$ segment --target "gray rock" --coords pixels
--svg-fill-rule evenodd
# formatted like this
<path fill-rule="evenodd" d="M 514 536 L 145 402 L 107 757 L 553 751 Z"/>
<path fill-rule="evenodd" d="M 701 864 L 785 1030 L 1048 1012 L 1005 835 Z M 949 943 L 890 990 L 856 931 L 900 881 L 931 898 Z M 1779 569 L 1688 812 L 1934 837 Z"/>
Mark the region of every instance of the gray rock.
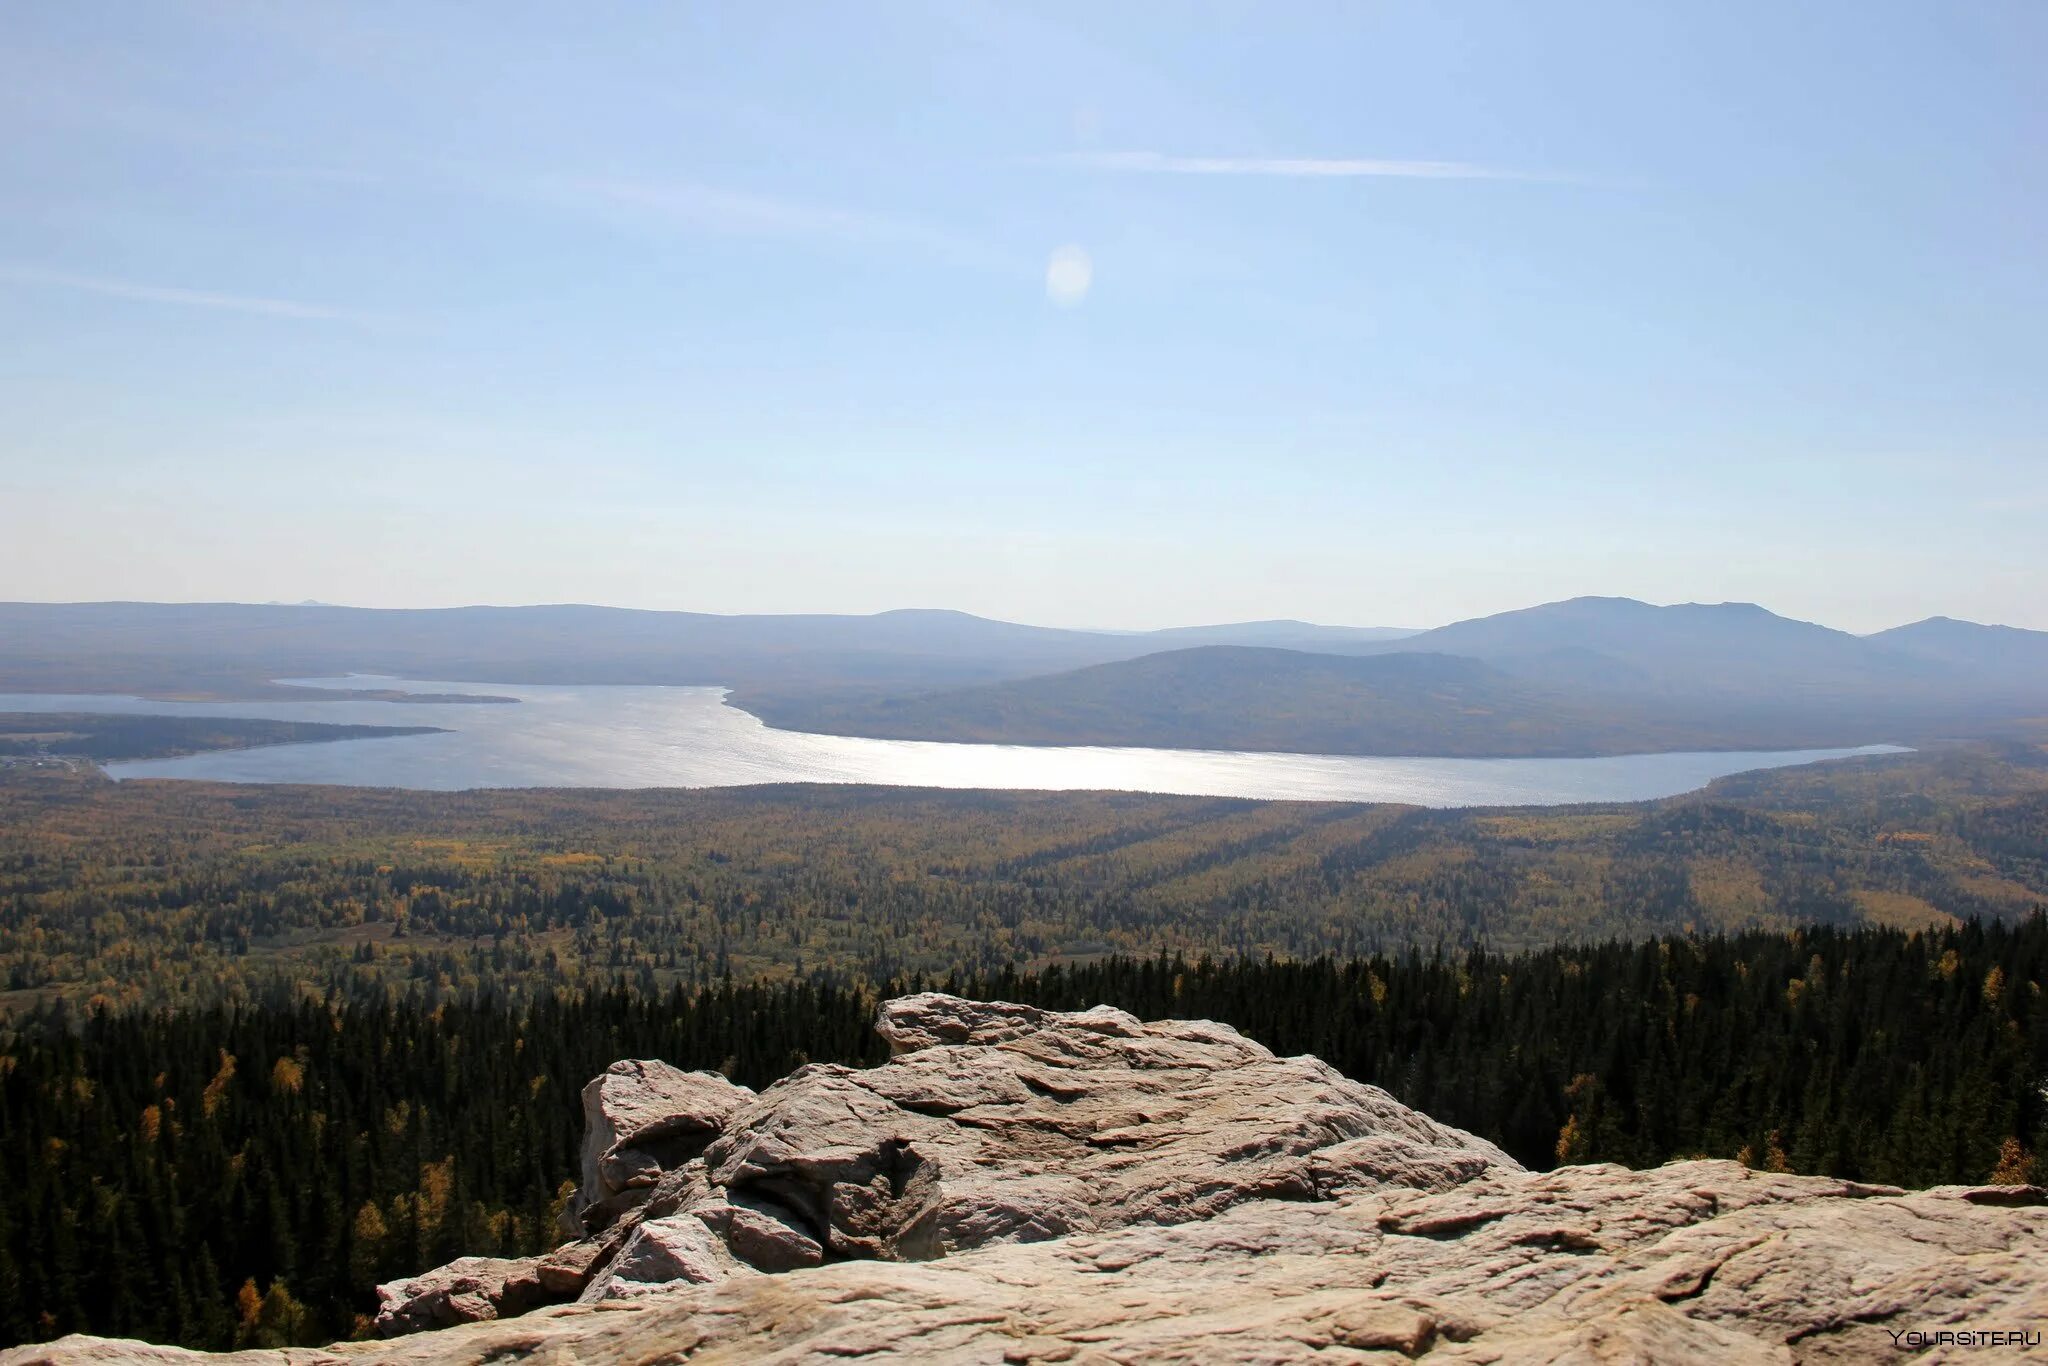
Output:
<path fill-rule="evenodd" d="M 1974 1203 L 1955 1190 L 1896 1194 L 1837 1180 L 1755 1173 L 1726 1162 L 1684 1162 L 1640 1173 L 1602 1165 L 1540 1174 L 1505 1171 L 1435 1193 L 1389 1186 L 1324 1202 L 1254 1200 L 1207 1219 L 1174 1225 L 1140 1224 L 1035 1243 L 1000 1243 L 928 1263 L 855 1260 L 772 1275 L 730 1274 L 703 1285 L 678 1278 L 627 1288 L 631 1296 L 322 1352 L 239 1354 L 240 1362 L 414 1366 L 523 1359 L 614 1366 L 657 1360 L 764 1360 L 817 1366 L 854 1359 L 1006 1363 L 1386 1362 L 1419 1355 L 1446 1363 L 1839 1363 L 1903 1359 L 1890 1334 L 1962 1329 L 2040 1332 L 2048 1316 L 2048 1208 Z M 195 1366 L 203 1354 L 77 1338 L 0 1354 L 0 1366 L 97 1362 Z M 1949 1347 L 1916 1354 L 1916 1361 L 1958 1363 L 2041 1357 L 2034 1351 Z"/>
<path fill-rule="evenodd" d="M 726 1199 L 715 1199 L 693 1206 L 690 1212 L 721 1239 L 734 1256 L 757 1270 L 772 1273 L 819 1265 L 824 1261 L 823 1249 L 788 1209 L 757 1197 L 733 1194 Z"/>
<path fill-rule="evenodd" d="M 571 1298 L 579 1294 L 588 1283 L 601 1249 L 596 1242 L 567 1243 L 537 1260 L 535 1276 L 542 1292 L 550 1301 Z"/>
<path fill-rule="evenodd" d="M 617 1062 L 583 1088 L 582 1096 L 585 1124 L 579 1188 L 568 1210 L 576 1225 L 568 1230 L 572 1235 L 599 1230 L 641 1201 L 665 1171 L 693 1159 L 721 1132 L 729 1117 L 754 1095 L 715 1073 L 685 1072 L 661 1061 L 630 1060 Z"/>
<path fill-rule="evenodd" d="M 519 1315 L 554 1298 L 544 1289 L 539 1272 L 542 1258 L 511 1259 L 466 1257 L 417 1277 L 376 1287 L 380 1306 L 374 1321 L 377 1332 L 386 1337 L 458 1324 Z"/>
<path fill-rule="evenodd" d="M 929 994 L 887 1002 L 877 1026 L 895 1055 L 879 1069 L 808 1066 L 741 1108 L 704 1156 L 712 1187 L 767 1196 L 798 1214 L 835 1257 L 932 1258 L 998 1242 L 1033 1241 L 1137 1223 L 1170 1223 L 1207 1218 L 1250 1199 L 1314 1199 L 1391 1184 L 1433 1189 L 1517 1166 L 1493 1145 L 1434 1122 L 1311 1058 L 1281 1059 L 1227 1027 L 1207 1022 L 1144 1023 L 1111 1008 L 1064 1014 Z"/>
<path fill-rule="evenodd" d="M 678 1214 L 638 1221 L 608 1264 L 589 1282 L 579 1299 L 582 1304 L 624 1298 L 679 1286 L 709 1284 L 747 1270 L 728 1250 L 718 1235 L 693 1214 Z"/>

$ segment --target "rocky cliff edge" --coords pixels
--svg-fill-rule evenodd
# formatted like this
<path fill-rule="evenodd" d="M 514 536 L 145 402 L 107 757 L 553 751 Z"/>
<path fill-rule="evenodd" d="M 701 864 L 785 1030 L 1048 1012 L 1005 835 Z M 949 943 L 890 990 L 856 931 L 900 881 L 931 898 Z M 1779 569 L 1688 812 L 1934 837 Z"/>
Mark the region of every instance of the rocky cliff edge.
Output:
<path fill-rule="evenodd" d="M 1143 1022 L 1112 1008 L 1065 1014 L 929 994 L 886 1002 L 877 1023 L 894 1056 L 877 1069 L 809 1065 L 761 1093 L 652 1061 L 617 1062 L 583 1091 L 587 1139 L 562 1247 L 534 1259 L 468 1259 L 380 1289 L 379 1341 L 224 1356 L 80 1337 L 0 1353 L 0 1363 L 476 1363 L 821 1362 L 898 1357 L 967 1362 L 1590 1361 L 1868 1361 L 1910 1351 L 1929 1361 L 2037 1354 L 2048 1322 L 2048 1192 L 2029 1186 L 1915 1191 L 1694 1161 L 1643 1172 L 1595 1165 L 1531 1174 L 1487 1142 L 1434 1121 L 1312 1058 L 1281 1058 L 1214 1022 Z"/>

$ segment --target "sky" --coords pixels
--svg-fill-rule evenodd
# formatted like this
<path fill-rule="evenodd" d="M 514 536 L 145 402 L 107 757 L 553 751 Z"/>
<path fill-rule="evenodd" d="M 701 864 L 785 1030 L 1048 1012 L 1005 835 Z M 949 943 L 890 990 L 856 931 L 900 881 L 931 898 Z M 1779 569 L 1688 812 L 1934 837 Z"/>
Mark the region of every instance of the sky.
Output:
<path fill-rule="evenodd" d="M 1862 632 L 1936 613 L 2048 629 L 2048 5 L 2035 0 L 1772 3 L 975 3 L 328 5 L 156 0 L 0 11 L 0 599 L 292 600 L 395 606 L 574 601 L 733 613 L 947 607 L 1040 624 L 1132 628 L 1274 617 L 1418 627 L 1580 594 L 1744 602 Z"/>

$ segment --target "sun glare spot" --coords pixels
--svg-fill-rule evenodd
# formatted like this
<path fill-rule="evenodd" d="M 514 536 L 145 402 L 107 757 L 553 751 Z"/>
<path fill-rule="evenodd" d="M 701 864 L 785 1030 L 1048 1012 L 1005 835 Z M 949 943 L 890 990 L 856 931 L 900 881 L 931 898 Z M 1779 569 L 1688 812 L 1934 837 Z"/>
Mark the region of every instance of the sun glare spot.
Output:
<path fill-rule="evenodd" d="M 1075 307 L 1086 299 L 1092 283 L 1092 261 L 1087 252 L 1078 245 L 1069 244 L 1056 249 L 1050 256 L 1046 271 L 1046 293 L 1055 304 L 1064 307 Z"/>

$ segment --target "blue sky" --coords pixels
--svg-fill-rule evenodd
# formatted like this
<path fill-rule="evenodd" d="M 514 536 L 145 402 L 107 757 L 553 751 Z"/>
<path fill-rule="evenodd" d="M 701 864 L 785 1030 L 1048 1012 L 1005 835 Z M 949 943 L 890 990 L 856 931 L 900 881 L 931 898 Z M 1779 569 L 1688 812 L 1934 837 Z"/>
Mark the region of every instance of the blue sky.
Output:
<path fill-rule="evenodd" d="M 1719 5 L 1465 3 L 301 5 L 209 2 L 9 7 L 0 33 L 0 598 L 318 599 L 378 606 L 569 600 L 720 611 L 865 610 L 928 604 L 1054 624 L 1136 627 L 1287 615 L 1335 623 L 1424 625 L 1581 593 L 1744 601 L 1862 631 L 1938 612 L 2048 629 L 2048 8 L 2035 0 Z"/>

